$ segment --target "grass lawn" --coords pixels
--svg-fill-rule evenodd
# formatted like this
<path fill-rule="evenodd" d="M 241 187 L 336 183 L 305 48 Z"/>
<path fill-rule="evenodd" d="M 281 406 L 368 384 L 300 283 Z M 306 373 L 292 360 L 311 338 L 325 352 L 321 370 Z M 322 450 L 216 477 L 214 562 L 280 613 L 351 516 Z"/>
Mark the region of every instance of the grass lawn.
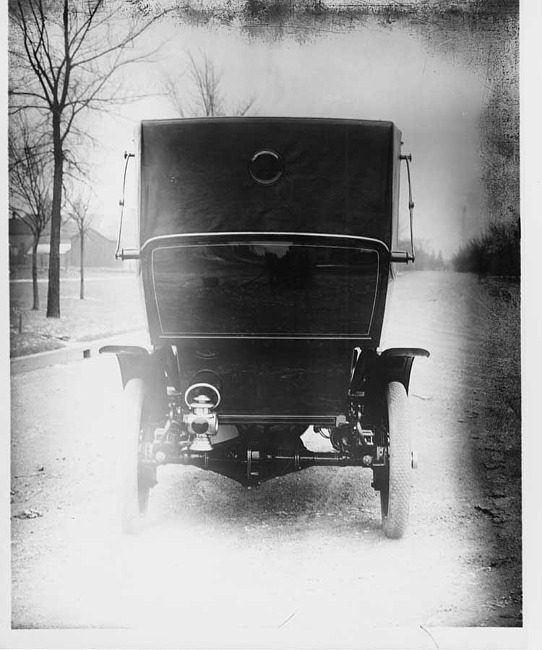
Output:
<path fill-rule="evenodd" d="M 79 276 L 77 271 L 71 270 L 63 273 L 61 279 L 61 297 L 60 301 L 61 317 L 57 319 L 46 318 L 47 290 L 47 278 L 42 276 L 39 283 L 40 301 L 40 310 L 36 311 L 32 310 L 32 284 L 30 280 L 10 282 L 10 352 L 12 357 L 61 348 L 71 342 L 92 340 L 124 332 L 145 328 L 144 310 L 138 284 L 138 279 L 135 274 L 101 269 L 89 269 L 85 283 L 85 300 L 79 300 Z"/>

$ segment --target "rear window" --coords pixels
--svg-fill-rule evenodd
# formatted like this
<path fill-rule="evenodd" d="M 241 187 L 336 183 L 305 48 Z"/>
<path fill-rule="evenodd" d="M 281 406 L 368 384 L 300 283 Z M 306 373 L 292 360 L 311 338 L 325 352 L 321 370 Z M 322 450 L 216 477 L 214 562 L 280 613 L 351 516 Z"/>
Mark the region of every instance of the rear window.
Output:
<path fill-rule="evenodd" d="M 374 311 L 378 282 L 378 253 L 374 250 L 328 245 L 303 245 L 286 242 L 253 241 L 239 243 L 158 247 L 152 251 L 152 275 L 159 321 L 163 335 L 256 336 L 365 336 L 369 334 Z"/>

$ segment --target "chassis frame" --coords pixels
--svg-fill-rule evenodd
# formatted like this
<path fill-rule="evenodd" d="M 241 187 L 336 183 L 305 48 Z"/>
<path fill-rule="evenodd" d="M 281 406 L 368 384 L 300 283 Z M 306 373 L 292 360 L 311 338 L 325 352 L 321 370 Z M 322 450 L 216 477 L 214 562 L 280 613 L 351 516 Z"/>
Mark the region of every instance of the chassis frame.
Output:
<path fill-rule="evenodd" d="M 416 357 L 428 357 L 430 352 L 421 348 L 390 348 L 379 354 L 369 349 L 355 348 L 351 365 L 351 378 L 348 393 L 349 410 L 347 416 L 249 416 L 221 414 L 221 423 L 242 428 L 245 434 L 254 428 L 255 435 L 223 443 L 210 451 L 192 451 L 189 446 L 182 446 L 182 419 L 190 410 L 182 402 L 182 394 L 166 388 L 167 368 L 163 358 L 169 356 L 162 348 L 149 352 L 146 348 L 135 346 L 112 345 L 100 348 L 101 354 L 115 354 L 118 360 L 123 386 L 135 379 L 141 379 L 148 388 L 151 395 L 149 402 L 151 426 L 142 428 L 138 450 L 139 478 L 147 490 L 157 484 L 157 469 L 160 465 L 173 464 L 192 466 L 222 474 L 248 487 L 252 487 L 272 478 L 315 466 L 352 467 L 370 468 L 373 472 L 373 488 L 379 492 L 385 491 L 389 482 L 389 430 L 387 404 L 383 398 L 386 386 L 393 383 L 401 385 L 408 396 L 412 365 Z M 281 425 L 311 426 L 322 432 L 327 430 L 334 450 L 327 452 L 314 452 L 303 449 L 270 445 L 258 439 L 258 427 Z M 406 527 L 406 521 L 400 527 L 390 537 L 401 537 Z M 410 451 L 410 467 L 415 470 L 417 464 L 414 452 Z M 148 500 L 148 493 L 145 497 L 144 511 Z M 127 525 L 131 532 L 133 525 Z"/>

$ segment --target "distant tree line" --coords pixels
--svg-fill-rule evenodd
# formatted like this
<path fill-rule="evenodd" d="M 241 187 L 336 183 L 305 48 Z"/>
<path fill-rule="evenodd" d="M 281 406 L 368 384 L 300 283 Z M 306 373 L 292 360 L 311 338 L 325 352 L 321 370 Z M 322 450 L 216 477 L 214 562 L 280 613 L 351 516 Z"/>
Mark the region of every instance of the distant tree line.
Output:
<path fill-rule="evenodd" d="M 452 263 L 455 270 L 462 272 L 470 272 L 482 275 L 509 276 L 520 277 L 520 222 L 518 218 L 514 223 L 492 223 L 485 233 L 473 239 L 459 250 L 452 258 Z"/>
<path fill-rule="evenodd" d="M 413 271 L 437 271 L 448 270 L 448 264 L 444 257 L 440 249 L 436 255 L 434 251 L 428 252 L 425 247 L 427 244 L 422 241 L 415 241 L 415 262 L 400 266 L 402 270 Z M 410 240 L 399 240 L 398 247 L 399 250 L 410 250 Z"/>

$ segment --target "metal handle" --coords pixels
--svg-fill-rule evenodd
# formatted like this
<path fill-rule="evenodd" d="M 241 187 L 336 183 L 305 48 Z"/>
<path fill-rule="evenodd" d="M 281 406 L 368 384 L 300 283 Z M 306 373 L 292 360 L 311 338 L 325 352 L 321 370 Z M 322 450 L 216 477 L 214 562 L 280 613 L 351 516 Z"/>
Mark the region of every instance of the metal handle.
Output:
<path fill-rule="evenodd" d="M 391 251 L 391 261 L 398 263 L 404 263 L 408 264 L 410 262 L 414 262 L 414 255 L 412 255 L 407 251 Z"/>
<path fill-rule="evenodd" d="M 122 197 L 119 203 L 121 209 L 119 225 L 119 229 L 116 248 L 115 253 L 115 259 L 139 259 L 139 251 L 137 257 L 127 257 L 124 250 L 120 251 L 122 229 L 124 210 L 124 206 L 126 177 L 129 160 L 135 156 L 134 154 L 126 151 L 125 150 L 124 155 L 125 162 L 126 160 L 124 171 L 122 191 Z M 125 252 L 128 253 L 128 250 Z"/>
<path fill-rule="evenodd" d="M 405 160 L 407 167 L 407 172 L 409 191 L 409 205 L 410 227 L 411 250 L 411 254 L 400 252 L 392 252 L 392 261 L 403 262 L 407 263 L 410 261 L 415 262 L 415 254 L 413 232 L 413 212 L 415 205 L 413 201 L 410 170 L 410 162 L 412 162 L 412 154 L 400 154 L 400 160 Z M 406 255 L 406 259 L 393 259 L 393 255 L 403 256 L 401 255 Z"/>
<path fill-rule="evenodd" d="M 140 253 L 139 249 L 123 249 L 115 255 L 116 259 L 121 259 L 122 261 L 127 260 L 135 260 L 140 259 Z"/>

